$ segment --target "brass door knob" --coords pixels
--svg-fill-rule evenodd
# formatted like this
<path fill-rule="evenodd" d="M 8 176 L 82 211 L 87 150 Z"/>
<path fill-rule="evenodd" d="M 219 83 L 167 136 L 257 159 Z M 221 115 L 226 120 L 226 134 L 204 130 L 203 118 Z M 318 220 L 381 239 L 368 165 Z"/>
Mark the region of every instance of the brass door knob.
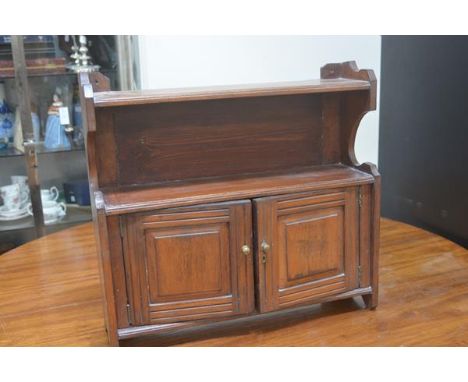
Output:
<path fill-rule="evenodd" d="M 247 245 L 243 245 L 241 248 L 242 253 L 247 256 L 248 255 L 249 255 L 251 251 L 249 246 Z"/>
<path fill-rule="evenodd" d="M 268 253 L 271 247 L 270 246 L 264 239 L 261 244 L 261 248 L 263 252 L 264 253 Z"/>

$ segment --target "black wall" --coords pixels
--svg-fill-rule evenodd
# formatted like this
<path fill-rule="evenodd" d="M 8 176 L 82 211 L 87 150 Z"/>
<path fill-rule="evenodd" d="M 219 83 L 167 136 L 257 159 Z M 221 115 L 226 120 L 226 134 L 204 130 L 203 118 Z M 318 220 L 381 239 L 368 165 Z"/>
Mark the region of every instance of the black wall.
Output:
<path fill-rule="evenodd" d="M 468 36 L 383 36 L 382 41 L 379 158 L 379 169 L 382 175 L 382 215 L 430 230 L 468 247 Z"/>

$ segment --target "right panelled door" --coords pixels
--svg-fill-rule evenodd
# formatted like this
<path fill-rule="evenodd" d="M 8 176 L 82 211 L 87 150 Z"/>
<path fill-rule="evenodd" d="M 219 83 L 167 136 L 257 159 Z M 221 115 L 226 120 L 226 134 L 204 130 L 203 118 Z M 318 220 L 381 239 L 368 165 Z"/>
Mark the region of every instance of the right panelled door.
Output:
<path fill-rule="evenodd" d="M 292 307 L 310 303 L 317 299 L 345 292 L 358 287 L 358 263 L 359 259 L 358 238 L 359 231 L 358 192 L 357 186 L 341 189 L 254 199 L 255 227 L 257 252 L 257 301 L 259 310 L 263 312 Z"/>

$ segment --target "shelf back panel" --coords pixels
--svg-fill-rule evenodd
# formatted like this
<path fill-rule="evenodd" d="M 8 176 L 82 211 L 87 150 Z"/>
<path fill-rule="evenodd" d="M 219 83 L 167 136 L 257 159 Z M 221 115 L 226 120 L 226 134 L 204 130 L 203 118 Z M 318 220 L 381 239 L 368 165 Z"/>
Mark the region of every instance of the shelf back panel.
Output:
<path fill-rule="evenodd" d="M 338 120 L 324 121 L 322 96 L 315 94 L 275 96 L 233 99 L 122 106 L 112 108 L 96 109 L 97 162 L 100 170 L 102 186 L 119 186 L 256 173 L 338 162 L 339 151 L 337 139 L 327 139 L 330 133 L 324 134 L 324 127 L 337 131 Z M 338 146 L 330 151 L 330 143 Z"/>

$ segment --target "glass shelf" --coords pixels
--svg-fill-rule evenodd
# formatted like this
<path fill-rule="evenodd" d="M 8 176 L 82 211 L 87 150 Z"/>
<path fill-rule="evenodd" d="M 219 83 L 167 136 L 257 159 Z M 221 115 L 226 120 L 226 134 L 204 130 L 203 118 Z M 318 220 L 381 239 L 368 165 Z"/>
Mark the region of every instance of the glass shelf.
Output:
<path fill-rule="evenodd" d="M 68 71 L 43 71 L 45 72 L 28 73 L 28 78 L 35 77 L 76 77 L 77 73 L 76 72 Z M 16 79 L 14 74 L 0 74 L 0 81 Z M 104 75 L 117 72 L 115 71 L 117 70 L 113 68 L 107 69 L 102 69 L 102 68 L 98 71 L 104 74 Z"/>
<path fill-rule="evenodd" d="M 36 152 L 39 154 L 43 154 L 60 153 L 74 151 L 84 151 L 84 147 L 73 146 L 69 149 L 62 148 L 54 149 L 49 149 L 45 148 L 43 142 L 39 142 L 36 146 Z"/>
<path fill-rule="evenodd" d="M 10 157 L 19 156 L 23 155 L 23 152 L 20 151 L 15 148 L 11 147 L 10 148 L 2 149 L 0 149 L 0 157 Z"/>
<path fill-rule="evenodd" d="M 73 204 L 67 204 L 67 212 L 65 217 L 61 220 L 55 223 L 45 226 L 48 227 L 52 227 L 62 225 L 84 223 L 92 220 L 92 214 L 90 206 L 81 206 Z M 34 228 L 34 221 L 32 216 L 30 216 L 14 221 L 0 221 L 0 232 L 19 230 L 30 229 Z"/>
<path fill-rule="evenodd" d="M 60 71 L 43 71 L 45 72 L 28 73 L 28 77 L 38 77 L 57 76 L 76 76 L 76 72 Z M 0 74 L 0 81 L 4 80 L 15 79 L 15 77 L 14 73 L 10 74 Z"/>
<path fill-rule="evenodd" d="M 12 231 L 17 230 L 22 230 L 27 229 L 34 228 L 34 222 L 32 216 L 28 216 L 28 217 L 13 221 L 0 221 L 0 232 Z"/>
<path fill-rule="evenodd" d="M 36 152 L 39 154 L 48 154 L 68 152 L 75 151 L 84 151 L 85 149 L 86 148 L 82 147 L 75 146 L 70 149 L 65 149 L 61 148 L 55 149 L 48 149 L 44 147 L 43 142 L 39 142 L 36 146 Z M 24 154 L 22 151 L 15 149 L 17 148 L 10 147 L 12 148 L 2 149 L 0 151 L 0 158 L 3 157 L 9 157 L 20 156 Z"/>

